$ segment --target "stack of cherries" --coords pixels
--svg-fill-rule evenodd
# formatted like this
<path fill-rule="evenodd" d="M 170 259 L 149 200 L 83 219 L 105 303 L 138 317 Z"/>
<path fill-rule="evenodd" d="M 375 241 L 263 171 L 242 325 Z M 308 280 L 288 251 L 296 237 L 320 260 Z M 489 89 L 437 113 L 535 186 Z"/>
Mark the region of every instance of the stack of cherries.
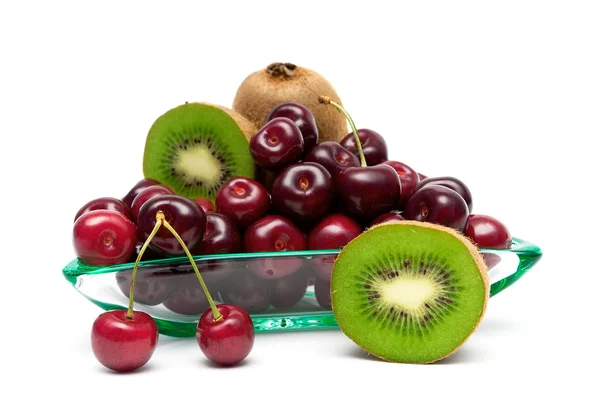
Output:
<path fill-rule="evenodd" d="M 250 140 L 250 150 L 257 167 L 256 180 L 243 177 L 230 178 L 219 190 L 214 203 L 206 198 L 190 199 L 176 194 L 169 188 L 151 179 L 145 179 L 136 184 L 123 199 L 102 198 L 89 202 L 77 213 L 74 229 L 74 248 L 81 262 L 90 265 L 110 265 L 136 260 L 134 271 L 123 283 L 121 289 L 130 299 L 130 310 L 108 312 L 98 318 L 93 331 L 94 350 L 101 363 L 118 370 L 137 368 L 147 362 L 156 344 L 157 333 L 151 317 L 142 312 L 132 312 L 135 269 L 144 256 L 152 259 L 187 254 L 195 270 L 196 297 L 184 288 L 174 295 L 171 289 L 158 301 L 174 311 L 189 314 L 196 313 L 176 309 L 184 302 L 200 298 L 211 303 L 198 322 L 197 337 L 201 348 L 215 362 L 227 365 L 238 363 L 249 354 L 254 337 L 248 311 L 259 307 L 293 305 L 303 296 L 307 283 L 306 277 L 314 274 L 317 299 L 323 307 L 330 308 L 329 283 L 334 256 L 313 258 L 307 268 L 299 258 L 255 258 L 247 263 L 247 277 L 235 279 L 221 297 L 231 303 L 215 305 L 203 277 L 211 274 L 210 269 L 200 274 L 191 256 L 224 253 L 283 252 L 299 250 L 340 249 L 367 228 L 386 221 L 407 219 L 441 224 L 462 232 L 481 248 L 510 248 L 511 238 L 508 228 L 491 216 L 472 214 L 472 194 L 463 182 L 453 177 L 425 177 L 403 162 L 389 160 L 386 143 L 382 136 L 370 129 L 357 129 L 347 112 L 338 104 L 326 97 L 319 97 L 322 106 L 334 106 L 347 117 L 353 131 L 340 141 L 319 141 L 315 118 L 305 106 L 292 102 L 281 103 L 270 112 L 265 123 Z M 123 367 L 125 356 L 118 356 L 119 361 L 102 359 L 112 357 L 126 340 L 141 340 L 140 333 L 148 340 L 145 355 Z M 264 291 L 257 291 L 254 280 L 282 279 Z M 293 276 L 303 278 L 300 287 L 282 281 Z M 128 334 L 119 332 L 125 323 L 134 331 Z"/>

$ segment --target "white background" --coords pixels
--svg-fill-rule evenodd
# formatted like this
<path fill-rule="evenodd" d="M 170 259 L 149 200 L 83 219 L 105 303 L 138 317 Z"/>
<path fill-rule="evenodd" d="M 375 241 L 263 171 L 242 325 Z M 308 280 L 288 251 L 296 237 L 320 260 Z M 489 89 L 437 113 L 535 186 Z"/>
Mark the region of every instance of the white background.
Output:
<path fill-rule="evenodd" d="M 0 417 L 48 416 L 123 417 L 383 417 L 542 417 L 553 413 L 578 418 L 597 417 L 599 269 L 594 265 L 598 260 L 598 152 L 592 150 L 600 138 L 600 11 L 597 2 L 567 1 L 439 2 L 303 2 L 167 2 L 163 4 L 112 2 L 3 2 L 0 8 L 0 165 L 2 188 L 2 353 Z M 543 260 L 517 284 L 491 300 L 483 324 L 460 351 L 446 362 L 427 366 L 387 364 L 366 357 L 339 331 L 260 335 L 247 362 L 235 369 L 212 368 L 204 359 L 194 340 L 162 339 L 148 367 L 135 374 L 116 375 L 101 367 L 92 355 L 89 342 L 90 326 L 101 310 L 84 299 L 62 278 L 61 269 L 72 258 L 71 233 L 73 215 L 82 204 L 97 196 L 122 196 L 140 177 L 144 138 L 155 117 L 186 101 L 207 101 L 230 106 L 239 83 L 249 74 L 275 61 L 289 61 L 318 71 L 332 82 L 359 126 L 375 129 L 387 139 L 391 156 L 428 175 L 453 175 L 467 182 L 474 196 L 475 212 L 494 215 L 508 225 L 513 234 L 542 246 Z"/>

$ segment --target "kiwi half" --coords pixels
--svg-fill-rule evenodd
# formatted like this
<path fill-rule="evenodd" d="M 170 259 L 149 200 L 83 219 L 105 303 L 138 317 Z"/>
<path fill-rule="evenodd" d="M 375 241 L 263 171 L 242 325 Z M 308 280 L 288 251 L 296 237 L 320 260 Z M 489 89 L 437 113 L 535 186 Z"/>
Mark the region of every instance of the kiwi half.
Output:
<path fill-rule="evenodd" d="M 462 345 L 478 326 L 484 314 L 489 296 L 490 286 L 487 268 L 476 247 L 465 237 L 454 230 L 435 224 L 411 221 L 390 221 L 367 230 L 344 247 L 335 261 L 331 281 L 332 310 L 341 329 L 347 336 L 366 351 L 386 361 L 405 363 L 431 363 L 451 355 Z"/>
<path fill-rule="evenodd" d="M 178 194 L 191 198 L 204 197 L 214 201 L 217 192 L 222 184 L 231 177 L 242 176 L 254 179 L 255 165 L 249 150 L 249 140 L 256 131 L 256 127 L 242 116 L 227 108 L 204 103 L 186 103 L 168 111 L 157 119 L 150 128 L 145 145 L 143 161 L 143 171 L 146 178 L 153 179 L 171 188 Z"/>

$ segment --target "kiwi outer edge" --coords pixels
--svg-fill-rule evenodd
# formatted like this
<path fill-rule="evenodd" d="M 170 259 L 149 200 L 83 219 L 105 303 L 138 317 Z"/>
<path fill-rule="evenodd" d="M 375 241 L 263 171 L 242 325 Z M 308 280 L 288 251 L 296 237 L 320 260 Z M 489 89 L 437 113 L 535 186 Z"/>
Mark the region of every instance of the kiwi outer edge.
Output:
<path fill-rule="evenodd" d="M 473 258 L 480 272 L 484 282 L 485 292 L 484 302 L 479 320 L 469 335 L 452 351 L 444 356 L 425 363 L 429 364 L 437 362 L 450 356 L 457 352 L 472 335 L 479 326 L 485 315 L 489 298 L 491 286 L 489 276 L 489 272 L 481 255 L 478 250 L 477 246 L 466 236 L 462 234 L 457 230 L 442 225 L 419 221 L 407 220 L 392 220 L 378 224 L 367 229 L 365 232 L 374 229 L 396 224 L 401 225 L 412 225 L 422 227 L 430 228 L 450 234 L 463 243 Z M 387 362 L 396 363 L 403 363 L 401 362 L 387 359 L 371 353 L 356 342 L 350 337 L 346 335 L 352 341 L 370 355 L 372 355 Z M 333 297 L 331 302 L 333 314 L 335 318 L 335 306 L 334 308 Z M 331 281 L 331 286 L 330 291 L 333 295 L 334 291 L 332 286 L 333 281 Z M 346 246 L 356 240 L 356 238 L 349 242 Z M 337 256 L 334 262 L 334 268 L 337 261 Z M 358 237 L 365 233 L 361 233 Z"/>

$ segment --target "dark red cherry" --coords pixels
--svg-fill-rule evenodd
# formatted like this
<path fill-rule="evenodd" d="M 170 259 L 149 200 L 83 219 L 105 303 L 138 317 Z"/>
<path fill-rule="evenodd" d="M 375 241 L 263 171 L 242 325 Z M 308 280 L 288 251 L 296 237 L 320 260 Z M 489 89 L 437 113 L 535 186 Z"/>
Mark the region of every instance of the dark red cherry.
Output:
<path fill-rule="evenodd" d="M 164 195 L 172 195 L 173 193 L 170 189 L 164 186 L 160 185 L 153 185 L 155 186 L 150 186 L 142 190 L 134 199 L 131 208 L 131 213 L 133 221 L 137 222 L 139 212 L 142 205 L 152 198 L 157 196 Z"/>
<path fill-rule="evenodd" d="M 298 250 L 306 250 L 306 240 L 304 235 L 301 230 L 288 219 L 278 215 L 269 215 L 254 223 L 245 231 L 243 239 L 243 252 L 282 252 Z M 248 261 L 249 268 L 259 276 L 263 278 L 281 278 L 289 275 L 295 272 L 301 267 L 303 263 L 302 259 L 293 257 L 274 257 L 270 258 L 263 257 Z"/>
<path fill-rule="evenodd" d="M 511 247 L 512 237 L 507 227 L 500 221 L 493 217 L 485 215 L 473 214 L 468 217 L 467 224 L 464 232 L 479 248 L 490 248 L 505 249 Z"/>
<path fill-rule="evenodd" d="M 288 167 L 277 177 L 273 186 L 272 195 L 273 206 L 282 214 L 298 222 L 318 219 L 328 213 L 332 205 L 334 196 L 334 184 L 331 175 L 324 167 L 317 163 L 300 163 Z"/>
<path fill-rule="evenodd" d="M 397 208 L 401 192 L 401 188 L 399 178 L 395 170 L 390 166 L 381 164 L 376 166 L 366 167 L 353 167 L 345 169 L 337 178 L 337 183 L 338 195 L 342 198 L 348 213 L 355 217 L 359 217 L 372 219 L 384 213 L 389 212 Z"/>
<path fill-rule="evenodd" d="M 193 198 L 193 201 L 197 203 L 204 211 L 205 213 L 208 212 L 213 212 L 215 211 L 215 207 L 214 202 L 210 200 L 211 199 L 198 197 L 199 198 Z"/>
<path fill-rule="evenodd" d="M 133 186 L 132 188 L 122 199 L 127 206 L 131 208 L 133 201 L 138 194 L 144 189 L 150 186 L 159 185 L 161 184 L 157 181 L 152 179 L 142 179 Z"/>
<path fill-rule="evenodd" d="M 274 107 L 268 115 L 266 120 L 267 122 L 280 117 L 287 118 L 293 121 L 299 128 L 302 134 L 305 152 L 310 151 L 318 142 L 318 131 L 316 121 L 311 111 L 305 106 L 296 102 L 283 102 Z"/>
<path fill-rule="evenodd" d="M 108 197 L 104 197 L 95 199 L 87 203 L 77 211 L 74 221 L 76 221 L 82 214 L 93 211 L 98 210 L 110 210 L 120 212 L 128 218 L 130 218 L 130 209 L 122 200 L 114 198 Z"/>
<path fill-rule="evenodd" d="M 412 193 L 414 189 L 420 180 L 418 173 L 413 169 L 409 166 L 401 162 L 397 161 L 386 161 L 383 163 L 390 166 L 395 169 L 400 179 L 401 187 L 401 195 L 399 205 L 401 209 Z"/>
<path fill-rule="evenodd" d="M 383 223 L 387 221 L 395 220 L 399 221 L 401 220 L 405 220 L 405 219 L 402 215 L 402 214 L 396 211 L 391 211 L 393 212 L 386 213 L 379 216 L 374 220 L 371 222 L 370 226 L 375 226 L 375 225 Z"/>
<path fill-rule="evenodd" d="M 213 212 L 206 212 L 206 228 L 202 238 L 193 249 L 192 253 L 202 255 L 232 253 L 237 253 L 241 251 L 241 237 L 235 225 L 225 215 Z"/>
<path fill-rule="evenodd" d="M 206 228 L 206 215 L 200 206 L 190 199 L 179 195 L 159 195 L 147 201 L 141 208 L 138 216 L 137 227 L 143 242 L 147 239 L 156 224 L 156 215 L 160 210 L 164 215 L 165 219 L 181 237 L 187 248 L 191 249 L 201 240 Z M 149 244 L 153 249 L 164 254 L 173 255 L 181 255 L 186 253 L 172 233 L 162 226 Z"/>
<path fill-rule="evenodd" d="M 74 222 L 72 239 L 75 253 L 78 259 L 83 263 L 87 265 L 100 266 L 126 263 L 135 251 L 136 241 L 136 227 L 126 216 L 119 212 L 110 210 L 96 210 L 82 215 Z"/>
<path fill-rule="evenodd" d="M 270 198 L 266 188 L 256 181 L 245 177 L 234 177 L 225 182 L 218 191 L 216 198 L 216 211 L 228 217 L 240 230 L 245 228 L 262 217 L 268 212 L 270 205 Z"/>
<path fill-rule="evenodd" d="M 372 166 L 382 163 L 388 160 L 388 154 L 386 142 L 381 135 L 374 131 L 369 129 L 358 129 L 357 131 L 365 158 L 367 165 Z M 359 158 L 359 154 L 354 135 L 351 131 L 339 142 L 342 146 L 350 151 Z"/>
<path fill-rule="evenodd" d="M 455 191 L 447 187 L 433 184 L 422 188 L 414 192 L 406 203 L 403 214 L 407 219 L 444 225 L 462 232 L 465 227 L 469 213 L 467 205 L 464 199 Z"/>
<path fill-rule="evenodd" d="M 360 163 L 359 158 L 351 152 L 336 142 L 332 141 L 327 141 L 321 143 L 312 149 L 306 156 L 304 162 L 312 162 L 320 164 L 331 174 L 334 179 L 343 169 L 350 167 L 359 167 Z"/>
<path fill-rule="evenodd" d="M 269 170 L 278 170 L 301 159 L 304 149 L 304 142 L 301 131 L 298 127 L 292 120 L 280 117 L 271 120 L 259 130 L 255 133 L 250 142 L 250 152 L 255 162 L 259 165 Z"/>
<path fill-rule="evenodd" d="M 427 186 L 432 185 L 439 185 L 447 187 L 460 194 L 467 204 L 469 212 L 471 212 L 473 207 L 471 192 L 465 183 L 458 179 L 453 177 L 431 177 L 421 180 L 414 189 L 413 192 L 415 192 Z"/>

